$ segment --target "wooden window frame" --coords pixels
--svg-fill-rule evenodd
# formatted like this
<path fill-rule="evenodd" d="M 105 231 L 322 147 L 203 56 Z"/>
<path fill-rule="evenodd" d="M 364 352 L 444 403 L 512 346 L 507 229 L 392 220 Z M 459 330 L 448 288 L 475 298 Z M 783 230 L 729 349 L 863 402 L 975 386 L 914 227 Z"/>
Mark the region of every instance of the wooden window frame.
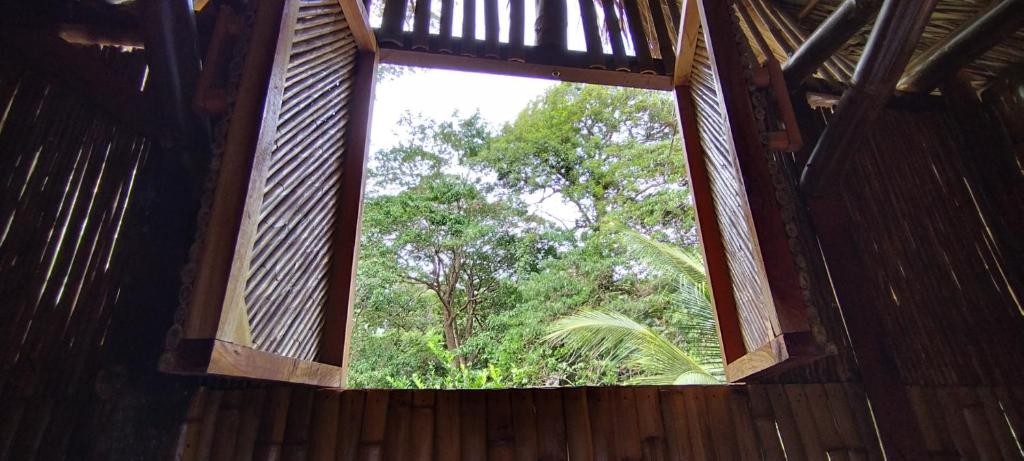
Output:
<path fill-rule="evenodd" d="M 812 333 L 808 307 L 804 301 L 798 273 L 783 220 L 781 207 L 775 199 L 776 192 L 755 120 L 749 91 L 732 22 L 731 2 L 708 0 L 683 0 L 681 24 L 677 42 L 677 58 L 673 81 L 698 225 L 727 377 L 730 382 L 759 379 L 825 357 L 827 350 Z M 757 262 L 767 277 L 770 295 L 764 302 L 774 315 L 773 324 L 780 333 L 755 350 L 748 350 L 743 339 L 743 326 L 739 318 L 730 272 L 713 197 L 690 87 L 690 79 L 698 37 L 702 30 L 718 89 L 718 101 L 726 128 L 727 143 L 735 158 L 748 199 L 747 219 L 754 227 L 753 240 Z M 784 90 L 776 96 L 788 102 L 788 95 Z"/>
<path fill-rule="evenodd" d="M 244 296 L 248 264 L 255 239 L 270 153 L 274 144 L 282 94 L 299 0 L 267 0 L 259 4 L 252 30 L 249 47 L 227 137 L 202 248 L 198 256 L 196 276 L 184 321 L 168 333 L 167 350 L 160 362 L 161 371 L 179 374 L 215 375 L 340 388 L 344 385 L 355 275 L 373 98 L 379 53 L 363 4 L 357 0 L 338 0 L 357 48 L 353 89 L 337 207 L 339 219 L 332 238 L 331 261 L 323 328 L 316 361 L 297 359 L 259 350 L 252 343 Z"/>

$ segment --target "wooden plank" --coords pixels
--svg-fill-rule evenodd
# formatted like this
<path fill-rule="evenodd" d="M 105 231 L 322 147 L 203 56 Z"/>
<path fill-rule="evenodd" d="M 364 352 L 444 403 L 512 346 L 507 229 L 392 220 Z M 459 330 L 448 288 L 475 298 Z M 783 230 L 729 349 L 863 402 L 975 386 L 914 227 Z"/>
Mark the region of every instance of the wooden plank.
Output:
<path fill-rule="evenodd" d="M 343 391 L 340 408 L 338 445 L 336 451 L 336 461 L 354 461 L 358 454 L 364 418 L 365 391 Z"/>
<path fill-rule="evenodd" d="M 777 429 L 772 403 L 767 393 L 766 386 L 750 385 L 746 387 L 749 396 L 750 410 L 755 429 L 758 435 L 759 443 L 763 450 L 765 461 L 779 461 L 787 459 L 784 453 L 780 438 L 781 426 Z M 798 455 L 796 459 L 801 459 Z"/>
<path fill-rule="evenodd" d="M 673 85 L 680 86 L 689 84 L 697 42 L 701 29 L 701 19 L 697 4 L 699 0 L 682 0 L 682 15 L 676 43 L 675 54 L 676 58 L 673 73 Z"/>
<path fill-rule="evenodd" d="M 685 404 L 689 439 L 693 452 L 693 458 L 697 460 L 709 460 L 716 459 L 714 444 L 708 419 L 708 413 L 705 401 L 704 390 L 700 387 L 693 386 L 683 389 L 683 393 Z"/>
<path fill-rule="evenodd" d="M 726 395 L 728 409 L 733 425 L 733 431 L 737 440 L 737 450 L 742 460 L 747 461 L 762 460 L 762 453 L 758 443 L 758 436 L 754 426 L 751 410 L 749 404 L 748 396 L 742 388 L 730 386 Z M 777 444 L 777 436 L 773 439 Z M 774 441 L 769 438 L 769 442 Z"/>
<path fill-rule="evenodd" d="M 534 403 L 532 390 L 517 389 L 512 391 L 510 396 L 515 437 L 515 461 L 536 461 L 538 454 L 538 448 L 536 422 L 536 409 Z"/>
<path fill-rule="evenodd" d="M 349 30 L 353 37 L 359 51 L 378 52 L 378 47 L 377 41 L 373 29 L 370 25 L 366 8 L 362 2 L 358 0 L 338 0 L 347 23 Z"/>
<path fill-rule="evenodd" d="M 367 390 L 364 399 L 362 425 L 357 456 L 358 461 L 379 461 L 383 459 L 383 446 L 388 420 L 389 391 L 381 390 Z"/>
<path fill-rule="evenodd" d="M 616 459 L 615 440 L 614 398 L 611 387 L 587 388 L 588 404 L 591 420 L 591 437 L 595 461 L 606 461 Z"/>
<path fill-rule="evenodd" d="M 828 404 L 837 432 L 842 444 L 847 450 L 849 459 L 866 459 L 867 451 L 858 431 L 855 419 L 845 392 L 841 384 L 837 383 L 827 383 L 823 385 Z"/>
<path fill-rule="evenodd" d="M 863 390 L 859 384 L 851 383 L 844 383 L 843 387 L 857 426 L 858 431 L 867 451 L 868 458 L 874 461 L 883 459 L 883 455 L 878 435 L 878 431 L 875 425 L 874 419 L 865 394 Z"/>
<path fill-rule="evenodd" d="M 210 459 L 213 443 L 215 439 L 219 409 L 224 392 L 220 390 L 211 390 L 204 401 L 203 416 L 198 444 L 196 451 L 196 459 Z"/>
<path fill-rule="evenodd" d="M 728 364 L 737 360 L 746 353 L 736 305 L 730 271 L 712 193 L 711 184 L 697 122 L 697 115 L 690 87 L 682 86 L 675 89 L 677 104 L 677 115 L 680 121 L 688 175 L 699 237 L 710 290 L 714 317 L 722 350 L 724 363 Z"/>
<path fill-rule="evenodd" d="M 680 461 L 692 459 L 692 451 L 688 436 L 688 429 L 686 423 L 686 413 L 684 397 L 677 388 L 661 388 L 660 395 L 662 418 L 668 446 L 667 459 L 671 461 Z"/>
<path fill-rule="evenodd" d="M 769 398 L 783 447 L 793 447 L 785 450 L 786 460 L 813 460 L 818 458 L 808 457 L 806 448 L 807 444 L 803 440 L 803 435 L 800 429 L 784 388 L 781 384 L 763 387 Z"/>
<path fill-rule="evenodd" d="M 343 382 L 342 371 L 340 367 L 281 356 L 218 340 L 189 339 L 180 341 L 176 349 L 165 353 L 160 362 L 160 370 L 168 373 L 183 374 L 205 374 L 305 384 L 326 387 L 340 387 Z"/>
<path fill-rule="evenodd" d="M 560 391 L 555 389 L 536 389 L 534 393 L 534 399 L 537 410 L 537 426 L 539 459 L 555 461 L 567 459 L 566 448 L 566 431 L 564 421 L 564 416 Z"/>
<path fill-rule="evenodd" d="M 846 445 L 840 436 L 825 388 L 819 382 L 800 385 L 807 403 L 811 412 L 812 420 L 819 436 L 821 445 L 830 460 L 841 461 L 849 461 L 850 457 Z"/>
<path fill-rule="evenodd" d="M 336 456 L 336 450 L 338 446 L 338 437 L 341 397 L 341 392 L 334 390 L 319 390 L 315 393 L 312 411 L 311 436 L 309 460 L 314 461 L 333 461 Z"/>
<path fill-rule="evenodd" d="M 613 389 L 612 394 L 614 398 L 615 446 L 616 450 L 615 456 L 620 459 L 639 459 L 642 451 L 641 446 L 635 396 L 632 387 L 621 386 Z"/>
<path fill-rule="evenodd" d="M 439 391 L 436 395 L 436 402 L 435 439 L 434 444 L 438 459 L 460 461 L 461 446 L 460 435 L 461 431 L 460 414 L 460 393 L 453 391 Z"/>
<path fill-rule="evenodd" d="M 590 422 L 590 414 L 587 399 L 587 390 L 583 388 L 568 388 L 563 391 L 563 403 L 565 415 L 568 450 L 569 458 L 573 460 L 579 459 L 590 460 L 594 458 L 592 436 L 592 430 Z"/>
<path fill-rule="evenodd" d="M 434 447 L 434 432 L 435 414 L 434 410 L 435 390 L 418 390 L 413 393 L 412 410 L 410 460 L 417 461 L 429 461 L 433 459 Z"/>
<path fill-rule="evenodd" d="M 255 446 L 253 459 L 260 460 L 280 459 L 281 449 L 288 417 L 292 388 L 281 386 L 270 390 L 263 409 Z"/>
<path fill-rule="evenodd" d="M 410 426 L 412 410 L 412 398 L 411 391 L 405 390 L 391 390 L 389 399 L 386 429 L 383 446 L 383 459 L 390 461 L 405 461 L 409 458 L 410 438 L 411 430 Z"/>
<path fill-rule="evenodd" d="M 508 390 L 497 390 L 486 393 L 486 419 L 487 441 L 487 459 L 495 461 L 513 461 L 515 452 L 513 448 L 515 444 L 510 396 Z"/>
<path fill-rule="evenodd" d="M 315 394 L 315 389 L 310 387 L 297 387 L 293 389 L 285 428 L 281 452 L 281 460 L 305 460 L 309 456 L 310 444 L 311 420 Z"/>
<path fill-rule="evenodd" d="M 239 427 L 233 459 L 237 461 L 249 460 L 253 459 L 259 430 L 262 413 L 264 409 L 268 393 L 266 389 L 259 388 L 246 390 L 241 408 Z"/>
<path fill-rule="evenodd" d="M 659 388 L 652 386 L 634 388 L 638 421 L 638 429 L 641 446 L 641 460 L 666 460 L 668 455 L 665 434 L 665 430 L 662 419 Z M 570 459 L 578 459 L 571 456 Z"/>
<path fill-rule="evenodd" d="M 328 364 L 341 366 L 343 373 L 347 370 L 350 346 L 351 330 L 355 299 L 355 279 L 362 219 L 363 199 L 369 151 L 372 114 L 376 79 L 377 55 L 369 52 L 360 52 L 356 59 L 353 94 L 349 107 L 350 116 L 346 130 L 345 152 L 342 168 L 342 182 L 338 192 L 336 223 L 332 240 L 333 254 L 330 281 L 318 361 Z"/>
<path fill-rule="evenodd" d="M 486 426 L 486 403 L 483 391 L 469 390 L 460 392 L 460 402 L 459 406 L 460 424 L 461 459 L 468 460 L 486 459 L 487 453 Z"/>
<path fill-rule="evenodd" d="M 381 62 L 389 64 L 435 68 L 537 78 L 562 81 L 663 90 L 671 90 L 671 80 L 668 76 L 585 68 L 584 63 L 579 66 L 564 66 L 536 64 L 537 60 L 533 58 L 534 49 L 528 49 L 526 63 L 521 63 L 482 59 L 438 53 L 431 53 L 392 48 L 381 48 Z M 576 52 L 566 52 L 566 60 L 559 59 L 559 62 L 574 62 L 585 58 L 584 54 Z"/>
<path fill-rule="evenodd" d="M 239 433 L 240 411 L 240 407 L 242 403 L 243 392 L 239 390 L 226 392 L 222 400 L 221 407 L 218 416 L 214 437 L 214 441 L 211 453 L 211 459 L 222 459 L 227 460 L 233 458 L 236 445 L 236 441 Z"/>
<path fill-rule="evenodd" d="M 809 402 L 803 390 L 803 385 L 797 384 L 788 384 L 783 386 L 786 398 L 791 409 L 802 443 L 807 459 L 820 459 L 825 457 L 826 450 L 822 443 L 819 431 L 822 430 L 818 426 Z"/>
<path fill-rule="evenodd" d="M 725 386 L 706 386 L 704 391 L 710 431 L 713 436 L 713 446 L 717 459 L 721 461 L 740 459 L 737 440 L 729 410 L 728 401 L 729 388 Z"/>

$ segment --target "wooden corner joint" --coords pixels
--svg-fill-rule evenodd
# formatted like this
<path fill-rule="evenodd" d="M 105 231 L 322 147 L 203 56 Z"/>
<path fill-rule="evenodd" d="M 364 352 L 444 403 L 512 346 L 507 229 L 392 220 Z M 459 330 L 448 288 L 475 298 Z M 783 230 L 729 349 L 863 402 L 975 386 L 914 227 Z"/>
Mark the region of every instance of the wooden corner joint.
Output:
<path fill-rule="evenodd" d="M 808 332 L 798 332 L 782 333 L 755 350 L 749 352 L 737 360 L 725 365 L 726 378 L 731 382 L 748 381 L 757 381 L 801 365 L 805 365 L 830 354 L 830 349 L 815 339 L 812 333 Z"/>
<path fill-rule="evenodd" d="M 341 367 L 288 357 L 282 356 L 216 339 L 183 339 L 174 348 L 164 353 L 159 362 L 159 370 L 165 373 L 185 375 L 212 375 L 233 378 L 241 378 L 339 388 L 343 385 L 343 373 Z"/>

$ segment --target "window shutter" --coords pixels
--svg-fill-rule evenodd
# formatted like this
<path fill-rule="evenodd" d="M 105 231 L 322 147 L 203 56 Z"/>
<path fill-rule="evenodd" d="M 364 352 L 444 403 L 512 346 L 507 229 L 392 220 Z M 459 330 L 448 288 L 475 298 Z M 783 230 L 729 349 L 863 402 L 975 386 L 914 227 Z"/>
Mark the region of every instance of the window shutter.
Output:
<path fill-rule="evenodd" d="M 339 387 L 343 384 L 346 340 L 367 150 L 367 139 L 377 56 L 361 4 L 351 0 L 265 0 L 254 2 L 252 15 L 241 15 L 238 50 L 244 55 L 235 90 L 226 90 L 227 112 L 215 136 L 215 179 L 208 195 L 209 211 L 200 215 L 200 230 L 193 262 L 195 271 L 187 271 L 180 322 L 171 330 L 161 368 L 168 372 L 221 375 Z M 227 42 L 220 33 L 231 28 L 218 23 L 207 61 L 207 73 L 215 72 L 214 53 L 231 54 L 213 48 Z M 217 92 L 203 87 L 196 94 L 208 96 Z M 216 107 L 197 100 L 197 107 Z"/>
<path fill-rule="evenodd" d="M 747 77 L 761 70 L 747 65 L 741 45 L 743 34 L 736 23 L 731 2 L 685 0 L 684 5 L 676 93 L 691 183 L 728 379 L 734 381 L 763 377 L 826 356 L 828 340 L 816 320 L 804 249 L 797 217 L 795 186 L 785 177 L 783 166 L 770 148 L 778 133 L 765 133 L 764 107 L 755 108 L 761 96 L 751 92 L 754 82 Z M 784 90 L 777 96 L 788 98 Z"/>

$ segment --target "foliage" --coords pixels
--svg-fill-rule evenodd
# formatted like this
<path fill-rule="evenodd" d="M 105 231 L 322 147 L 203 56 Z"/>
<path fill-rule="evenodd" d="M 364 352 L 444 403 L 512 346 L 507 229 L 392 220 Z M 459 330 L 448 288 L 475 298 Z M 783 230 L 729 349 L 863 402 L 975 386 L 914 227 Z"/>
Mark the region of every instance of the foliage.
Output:
<path fill-rule="evenodd" d="M 684 166 L 679 149 L 671 101 L 663 94 L 639 90 L 563 84 L 556 86 L 528 105 L 514 122 L 501 127 L 490 127 L 476 114 L 437 121 L 407 115 L 399 125 L 403 133 L 397 146 L 374 153 L 364 211 L 349 385 L 356 387 L 463 388 L 614 384 L 638 378 L 635 365 L 582 352 L 572 344 L 547 341 L 549 325 L 585 308 L 644 320 L 643 325 L 663 338 L 666 353 L 674 348 L 693 356 L 690 346 L 708 338 L 716 349 L 716 335 L 682 308 L 684 297 L 700 295 L 700 284 L 691 284 L 693 293 L 682 290 L 679 275 L 654 264 L 637 265 L 639 247 L 623 238 L 622 226 L 633 228 L 670 247 L 692 244 L 695 239 Z M 562 222 L 546 213 L 540 203 L 560 202 L 580 215 L 574 222 Z"/>
<path fill-rule="evenodd" d="M 715 329 L 706 276 L 702 262 L 696 254 L 655 240 L 629 229 L 621 229 L 620 234 L 633 255 L 650 266 L 676 278 L 676 284 L 667 294 L 676 308 L 675 312 L 683 317 L 684 325 L 679 330 L 681 347 L 650 327 L 637 322 L 619 313 L 589 309 L 561 318 L 550 327 L 548 339 L 555 343 L 561 343 L 592 356 L 603 356 L 608 360 L 637 373 L 629 380 L 634 383 L 653 384 L 706 384 L 721 381 L 722 365 L 715 337 Z"/>

